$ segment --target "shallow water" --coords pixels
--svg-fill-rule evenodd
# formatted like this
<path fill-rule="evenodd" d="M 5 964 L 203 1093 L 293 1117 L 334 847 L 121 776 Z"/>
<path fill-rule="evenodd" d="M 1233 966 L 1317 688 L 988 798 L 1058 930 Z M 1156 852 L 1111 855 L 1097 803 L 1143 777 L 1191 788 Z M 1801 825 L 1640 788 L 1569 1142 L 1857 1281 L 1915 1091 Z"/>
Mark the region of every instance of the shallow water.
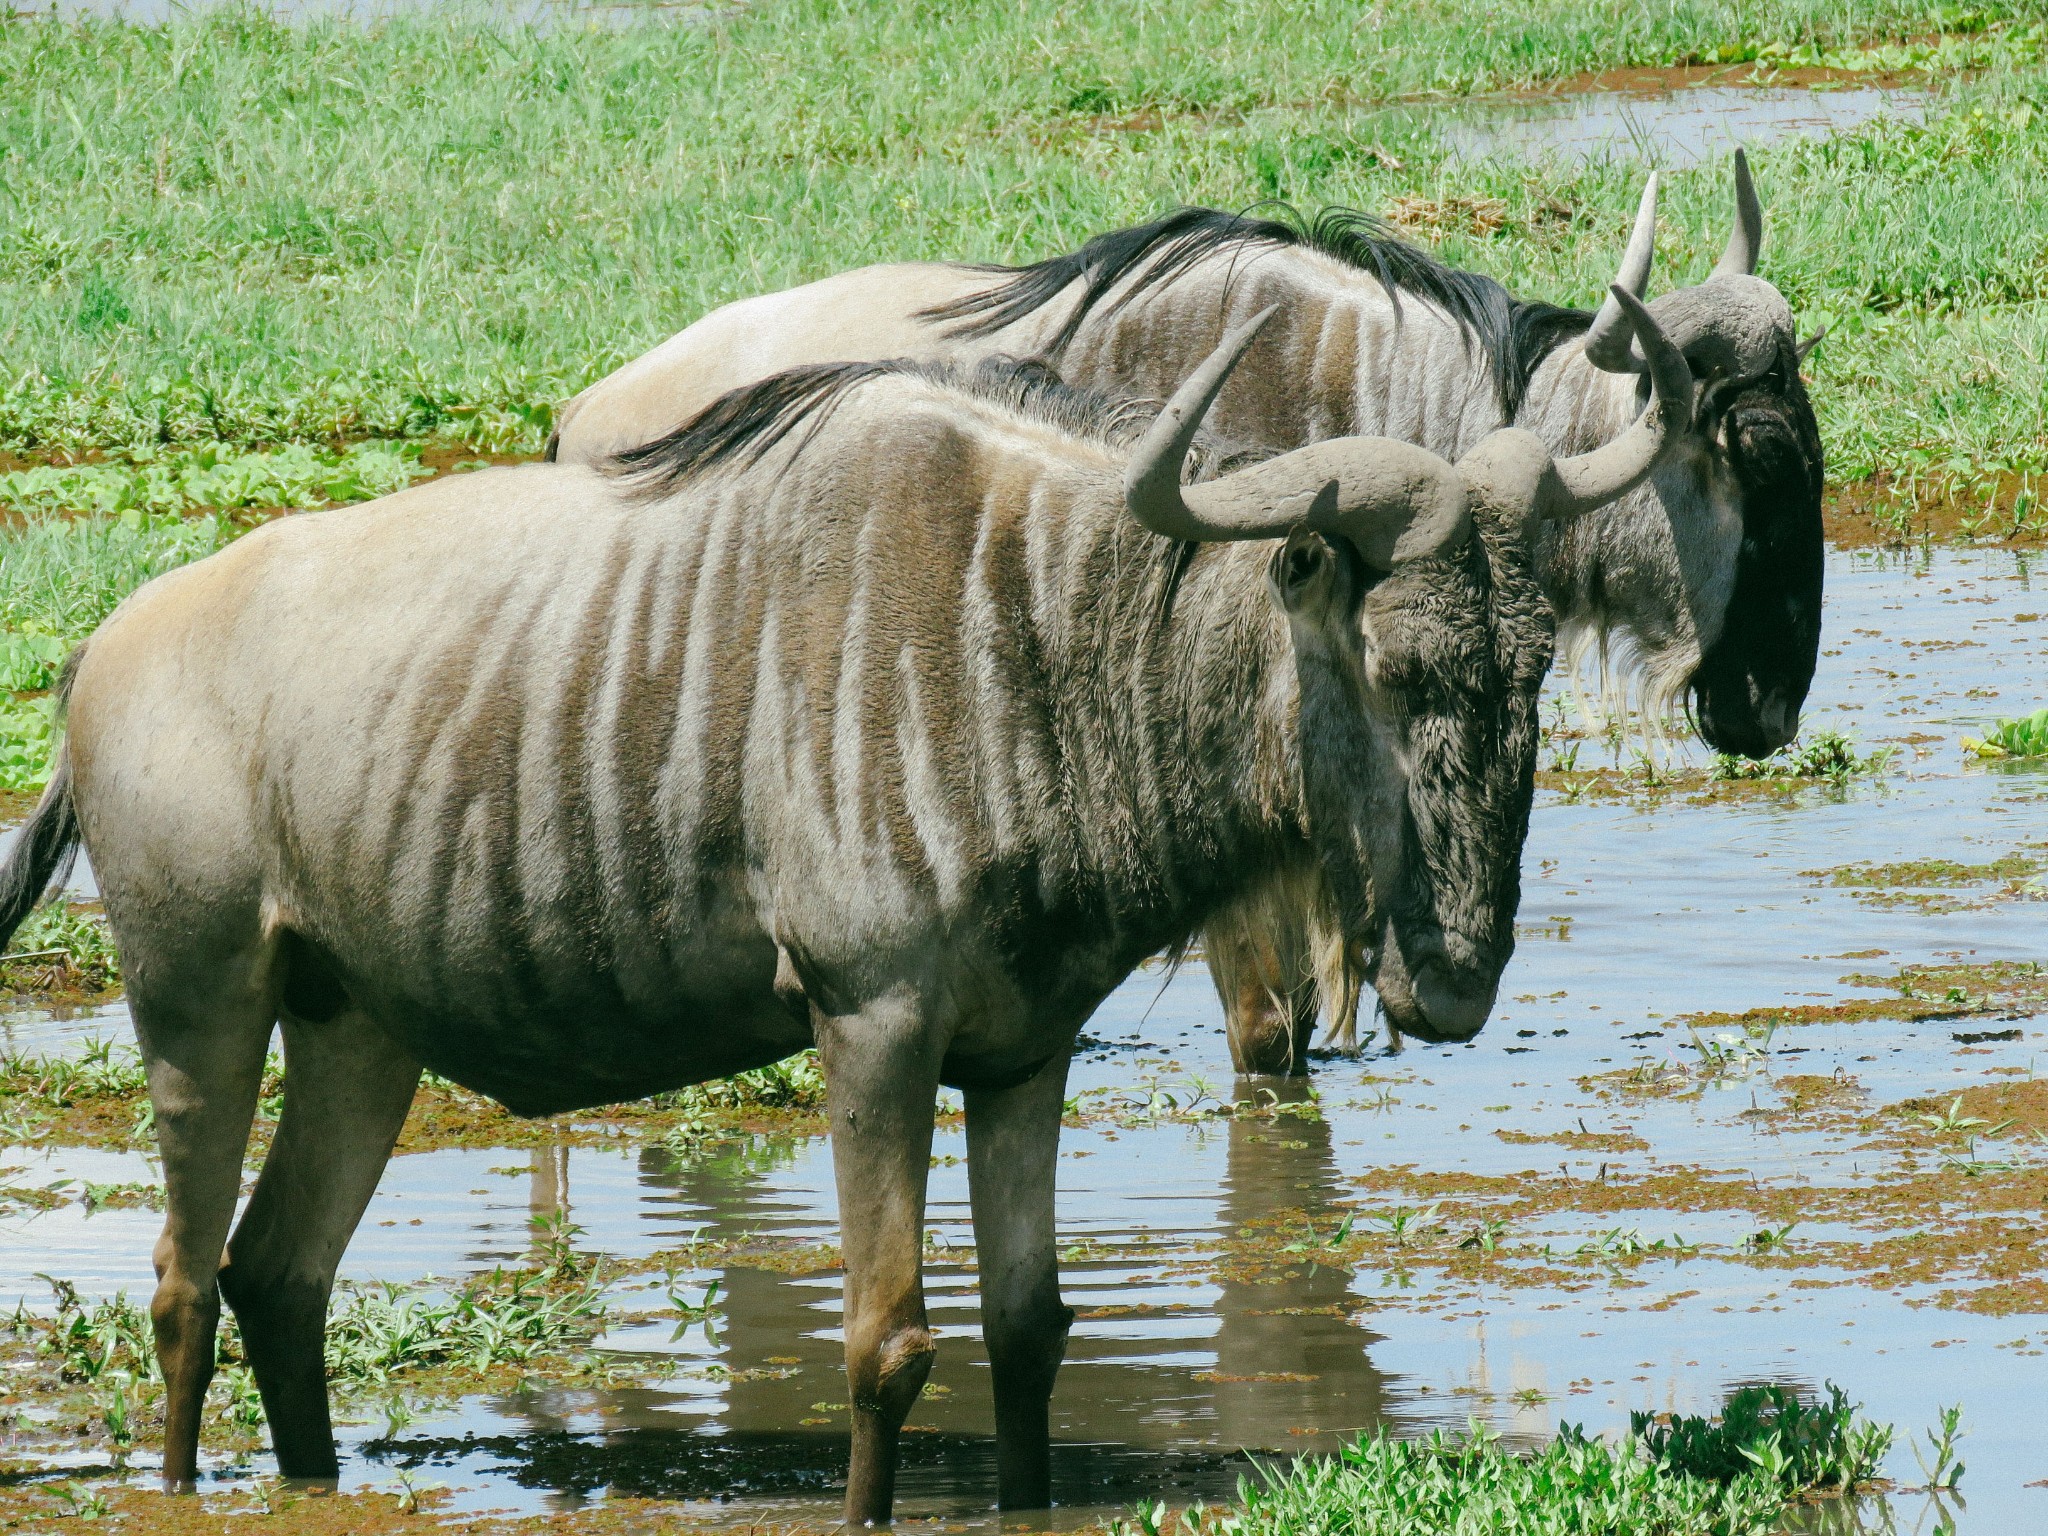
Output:
<path fill-rule="evenodd" d="M 1579 1080 L 1632 1063 L 1693 1057 L 1675 1014 L 1858 996 L 1845 976 L 1945 957 L 2043 958 L 2041 903 L 2007 899 L 1948 914 L 1874 904 L 1806 873 L 1847 863 L 1943 857 L 1978 863 L 2041 841 L 2048 773 L 1986 769 L 1963 759 L 1962 733 L 2039 705 L 2048 596 L 2012 554 L 1942 550 L 1923 556 L 1831 555 L 1825 654 L 1808 719 L 1903 745 L 1897 769 L 1880 784 L 1731 803 L 1540 801 L 1528 846 L 1521 944 L 1495 1017 L 1477 1043 L 1318 1063 L 1322 1118 L 1091 1125 L 1064 1140 L 1060 1216 L 1068 1300 L 1082 1312 L 1055 1399 L 1061 1525 L 1127 1506 L 1138 1497 L 1227 1494 L 1252 1451 L 1288 1455 L 1379 1424 L 1407 1434 L 1478 1418 L 1525 1442 L 1570 1422 L 1621 1429 L 1631 1410 L 1713 1411 L 1731 1385 L 1836 1381 L 1902 1433 L 1891 1472 L 1918 1481 L 1906 1439 L 1957 1399 L 1965 1406 L 1963 1532 L 2006 1532 L 2048 1525 L 2048 1459 L 2035 1426 L 2048 1317 L 1982 1315 L 1933 1305 L 1935 1285 L 1884 1287 L 1823 1268 L 1772 1267 L 1731 1252 L 1763 1219 L 1741 1206 L 1604 1215 L 1597 1194 L 1607 1170 L 1695 1169 L 1776 1190 L 1882 1179 L 1889 1154 L 1778 1115 L 1780 1077 L 1853 1073 L 1875 1104 L 1953 1090 L 2032 1063 L 2048 1039 L 2038 1019 L 1998 1020 L 2020 1039 L 1964 1048 L 1951 1022 L 1804 1025 L 1781 1030 L 1766 1057 L 1696 1098 L 1603 1099 Z M 470 1399 L 391 1432 L 381 1417 L 347 1428 L 349 1477 L 387 1483 L 399 1471 L 456 1488 L 456 1508 L 558 1508 L 622 1491 L 671 1497 L 735 1523 L 833 1517 L 845 1428 L 836 1275 L 689 1268 L 682 1289 L 721 1282 L 715 1329 L 659 1322 L 609 1336 L 645 1384 L 603 1392 L 538 1372 L 521 1393 Z M 588 1231 L 581 1243 L 627 1261 L 750 1233 L 830 1242 L 836 1213 L 825 1144 L 798 1139 L 681 1163 L 657 1149 L 435 1152 L 396 1160 L 343 1266 L 357 1280 L 463 1275 L 528 1255 L 530 1215 L 562 1210 Z M 1312 1242 L 1354 1206 L 1362 1223 L 1409 1203 L 1386 1171 L 1399 1166 L 1555 1182 L 1585 1192 L 1505 1239 L 1569 1250 L 1620 1225 L 1717 1249 L 1538 1283 L 1448 1280 L 1423 1258 L 1354 1269 L 1314 1262 Z M 971 1270 L 946 1255 L 969 1244 L 962 1135 L 942 1129 L 934 1149 L 929 1280 L 940 1362 L 910 1438 L 901 1502 L 909 1518 L 984 1519 L 994 1479 Z M 1199 965 L 1137 974 L 1097 1015 L 1074 1084 L 1088 1102 L 1142 1102 L 1153 1087 L 1234 1095 L 1213 997 Z M 48 1296 L 36 1271 L 64 1275 L 87 1293 L 146 1292 L 156 1215 L 73 1206 L 0 1224 L 0 1306 Z M 0 1152 L 12 1184 L 152 1178 L 139 1155 Z M 1279 1279 L 1255 1284 L 1217 1262 L 1217 1244 L 1248 1231 L 1300 1235 L 1306 1255 Z M 1501 1138 L 1625 1128 L 1648 1145 L 1619 1153 Z M 78 1023 L 17 1018 L 13 1041 L 76 1039 Z M 1859 1236 L 1839 1222 L 1797 1228 L 1793 1248 Z M 1901 1528 L 1927 1517 L 1922 1495 L 1898 1495 Z M 660 1287 L 619 1296 L 625 1308 L 660 1305 Z"/>
<path fill-rule="evenodd" d="M 1668 169 L 1685 168 L 1727 153 L 1738 145 L 1758 145 L 1787 137 L 1823 137 L 1883 116 L 1915 123 L 1924 120 L 1933 96 L 1923 88 L 1882 86 L 1809 87 L 1682 86 L 1664 90 L 1598 90 L 1555 95 L 1487 99 L 1396 109 L 1394 119 L 1430 129 L 1460 160 L 1500 158 L 1572 164 L 1613 158 L 1640 161 Z"/>

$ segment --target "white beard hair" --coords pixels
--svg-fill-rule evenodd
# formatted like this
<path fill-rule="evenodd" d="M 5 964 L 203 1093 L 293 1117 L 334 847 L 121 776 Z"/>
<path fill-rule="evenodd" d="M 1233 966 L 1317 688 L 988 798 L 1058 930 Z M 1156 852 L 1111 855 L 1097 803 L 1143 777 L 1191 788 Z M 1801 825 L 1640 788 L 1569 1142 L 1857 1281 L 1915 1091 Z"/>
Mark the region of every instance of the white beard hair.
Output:
<path fill-rule="evenodd" d="M 1561 676 L 1577 722 L 1594 740 L 1603 738 L 1618 724 L 1622 743 L 1636 741 L 1654 769 L 1678 753 L 1690 732 L 1683 705 L 1695 659 L 1676 651 L 1646 654 L 1624 638 L 1616 645 L 1612 632 L 1593 625 L 1573 625 L 1559 636 L 1555 669 Z"/>

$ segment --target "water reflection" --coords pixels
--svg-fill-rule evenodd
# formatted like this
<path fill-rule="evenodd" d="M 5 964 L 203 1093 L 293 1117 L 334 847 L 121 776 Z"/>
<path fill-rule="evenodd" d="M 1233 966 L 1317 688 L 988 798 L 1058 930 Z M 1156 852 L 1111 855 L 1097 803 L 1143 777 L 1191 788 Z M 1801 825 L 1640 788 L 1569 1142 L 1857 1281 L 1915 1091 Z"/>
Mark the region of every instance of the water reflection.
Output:
<path fill-rule="evenodd" d="M 1351 1269 L 1309 1258 L 1274 1277 L 1236 1278 L 1226 1269 L 1216 1306 L 1222 1324 L 1216 1342 L 1215 1437 L 1222 1444 L 1270 1447 L 1309 1437 L 1323 1440 L 1377 1426 L 1385 1412 L 1384 1382 L 1367 1354 L 1374 1337 L 1356 1324 Z M 1298 1213 L 1302 1237 L 1334 1232 L 1341 1222 L 1334 1212 L 1342 1188 L 1328 1121 L 1320 1115 L 1235 1120 L 1229 1127 L 1229 1159 L 1220 1214 L 1226 1231 L 1272 1233 L 1280 1218 Z M 1238 1103 L 1275 1099 L 1280 1106 L 1309 1103 L 1313 1091 L 1302 1079 L 1239 1080 Z"/>

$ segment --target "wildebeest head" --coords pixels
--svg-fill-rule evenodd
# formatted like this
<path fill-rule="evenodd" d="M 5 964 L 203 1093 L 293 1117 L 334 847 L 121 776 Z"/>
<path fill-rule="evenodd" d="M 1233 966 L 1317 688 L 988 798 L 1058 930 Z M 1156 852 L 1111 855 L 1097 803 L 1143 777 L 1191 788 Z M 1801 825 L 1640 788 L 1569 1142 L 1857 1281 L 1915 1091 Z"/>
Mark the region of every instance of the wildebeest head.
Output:
<path fill-rule="evenodd" d="M 1731 508 L 1739 527 L 1728 600 L 1685 685 L 1701 736 L 1715 749 L 1760 758 L 1793 739 L 1818 656 L 1823 569 L 1821 506 L 1823 459 L 1817 423 L 1799 374 L 1800 364 L 1819 338 L 1796 342 L 1791 309 L 1775 287 L 1754 275 L 1763 236 L 1761 209 L 1745 156 L 1735 154 L 1736 221 L 1724 254 L 1706 282 L 1663 295 L 1648 305 L 1665 334 L 1685 356 L 1699 389 L 1691 430 L 1658 484 L 1666 505 L 1689 499 L 1696 520 L 1707 523 L 1716 506 Z M 1610 298 L 1596 315 L 1584 341 L 1587 360 L 1609 372 L 1644 372 L 1648 364 L 1617 301 Z M 1654 236 L 1657 180 L 1650 178 L 1622 267 L 1620 286 L 1640 296 L 1648 283 Z"/>
<path fill-rule="evenodd" d="M 1538 734 L 1537 699 L 1552 656 L 1552 622 L 1529 551 L 1537 527 L 1599 507 L 1640 483 L 1687 427 L 1694 389 L 1685 362 L 1633 295 L 1617 289 L 1617 301 L 1640 335 L 1652 381 L 1651 404 L 1632 428 L 1594 452 L 1559 460 L 1532 433 L 1512 428 L 1491 434 L 1455 465 L 1410 444 L 1359 436 L 1316 443 L 1206 484 L 1182 486 L 1179 475 L 1197 423 L 1270 310 L 1238 329 L 1178 391 L 1135 452 L 1126 475 L 1126 504 L 1146 527 L 1184 540 L 1286 538 L 1270 566 L 1271 593 L 1290 621 L 1298 687 L 1297 749 L 1307 830 L 1345 932 L 1398 1029 L 1426 1040 L 1466 1039 L 1484 1024 L 1511 949 Z"/>

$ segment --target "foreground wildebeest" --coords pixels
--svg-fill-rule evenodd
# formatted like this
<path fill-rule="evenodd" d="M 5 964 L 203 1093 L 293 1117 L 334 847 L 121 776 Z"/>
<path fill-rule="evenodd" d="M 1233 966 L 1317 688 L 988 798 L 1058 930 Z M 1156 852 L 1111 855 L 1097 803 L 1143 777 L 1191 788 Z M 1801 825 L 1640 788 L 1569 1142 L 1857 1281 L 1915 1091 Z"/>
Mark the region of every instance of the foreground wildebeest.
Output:
<path fill-rule="evenodd" d="M 548 465 L 450 478 L 361 507 L 281 520 L 129 597 L 67 668 L 68 736 L 53 782 L 0 874 L 0 942 L 82 840 L 117 938 L 154 1109 L 169 1201 L 152 1310 L 165 1385 L 167 1481 L 190 1482 L 221 1297 L 235 1309 L 285 1476 L 334 1475 L 321 1339 L 334 1269 L 395 1142 L 423 1065 L 529 1114 L 618 1101 L 768 1063 L 815 1041 L 824 1066 L 841 1210 L 853 1451 L 846 1507 L 856 1521 L 889 1515 L 897 1434 L 932 1361 L 919 1270 L 934 1091 L 962 1088 L 1003 1503 L 1043 1505 L 1048 1489 L 1047 1402 L 1070 1315 L 1058 1299 L 1051 1198 L 1067 1056 L 1081 1023 L 1141 958 L 1177 943 L 1245 886 L 1313 863 L 1335 891 L 1345 931 L 1404 1030 L 1459 1039 L 1481 1028 L 1509 953 L 1552 625 L 1528 555 L 1531 537 L 1636 485 L 1688 418 L 1685 364 L 1638 312 L 1658 387 L 1642 419 L 1601 449 L 1557 459 L 1526 432 L 1495 433 L 1457 463 L 1387 440 L 1335 439 L 1186 490 L 1179 473 L 1198 423 L 1259 321 L 1228 337 L 1129 449 L 1116 446 L 1118 415 L 1030 370 L 979 378 L 906 363 L 801 369 L 741 392 L 611 472 Z M 272 1025 L 282 1022 L 287 1072 L 283 1115 L 246 1213 L 228 1237 Z"/>
<path fill-rule="evenodd" d="M 1224 443 L 1267 453 L 1346 433 L 1390 435 L 1454 458 L 1507 422 L 1533 430 L 1557 452 L 1577 452 L 1616 433 L 1638 410 L 1640 368 L 1619 306 L 1610 298 L 1596 315 L 1516 300 L 1491 278 L 1447 268 L 1356 215 L 1334 210 L 1304 228 L 1189 208 L 1152 224 L 1101 236 L 1077 252 L 1021 269 L 928 263 L 872 267 L 719 309 L 564 405 L 551 452 L 564 462 L 588 462 L 657 437 L 725 391 L 794 365 L 903 355 L 963 359 L 999 352 L 1044 357 L 1072 384 L 1159 399 L 1247 313 L 1278 303 L 1281 315 L 1218 401 L 1209 426 Z M 1617 644 L 1640 668 L 1652 714 L 1687 693 L 1702 736 L 1717 749 L 1761 757 L 1792 738 L 1817 656 L 1822 575 L 1821 450 L 1786 301 L 1754 272 L 1764 229 L 1745 159 L 1736 155 L 1736 226 L 1712 277 L 1654 300 L 1650 309 L 1688 358 L 1701 391 L 1691 433 L 1643 488 L 1542 541 L 1538 569 L 1567 647 Z M 1241 1070 L 1301 1070 L 1320 992 L 1340 1037 L 1348 1037 L 1358 990 L 1314 882 L 1304 889 L 1264 886 L 1215 917 L 1204 938 Z M 1651 271 L 1657 183 L 1647 185 L 1618 281 L 1640 295 Z"/>

